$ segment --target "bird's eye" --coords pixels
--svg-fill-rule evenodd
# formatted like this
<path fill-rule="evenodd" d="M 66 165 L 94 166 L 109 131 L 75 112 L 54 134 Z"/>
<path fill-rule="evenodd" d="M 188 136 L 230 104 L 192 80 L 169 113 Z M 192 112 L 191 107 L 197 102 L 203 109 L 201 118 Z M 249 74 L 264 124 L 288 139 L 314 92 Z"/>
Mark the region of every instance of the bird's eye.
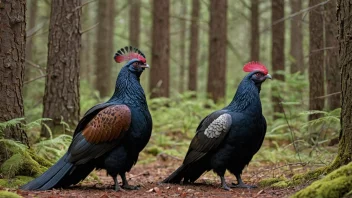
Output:
<path fill-rule="evenodd" d="M 261 73 L 256 73 L 255 75 L 258 77 L 262 77 L 264 75 Z"/>

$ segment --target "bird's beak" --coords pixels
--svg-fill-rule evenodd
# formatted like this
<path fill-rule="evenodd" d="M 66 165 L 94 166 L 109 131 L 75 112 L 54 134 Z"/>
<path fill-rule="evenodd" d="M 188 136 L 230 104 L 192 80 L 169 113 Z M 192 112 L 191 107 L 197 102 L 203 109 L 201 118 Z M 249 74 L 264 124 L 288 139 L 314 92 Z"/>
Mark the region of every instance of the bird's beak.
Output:
<path fill-rule="evenodd" d="M 272 76 L 269 74 L 268 74 L 264 77 L 267 79 L 272 79 Z"/>
<path fill-rule="evenodd" d="M 144 64 L 146 65 L 142 65 L 141 68 L 150 68 L 148 64 Z"/>

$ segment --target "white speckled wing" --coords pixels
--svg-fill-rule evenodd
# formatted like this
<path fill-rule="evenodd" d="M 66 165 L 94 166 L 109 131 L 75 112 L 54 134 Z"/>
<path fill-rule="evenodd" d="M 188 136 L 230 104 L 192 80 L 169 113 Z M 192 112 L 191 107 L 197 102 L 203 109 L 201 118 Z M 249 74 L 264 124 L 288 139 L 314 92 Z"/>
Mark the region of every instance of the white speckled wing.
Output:
<path fill-rule="evenodd" d="M 226 113 L 221 115 L 216 119 L 205 129 L 204 134 L 209 138 L 217 138 L 223 133 L 228 131 L 232 123 L 232 119 L 230 114 L 229 114 Z"/>

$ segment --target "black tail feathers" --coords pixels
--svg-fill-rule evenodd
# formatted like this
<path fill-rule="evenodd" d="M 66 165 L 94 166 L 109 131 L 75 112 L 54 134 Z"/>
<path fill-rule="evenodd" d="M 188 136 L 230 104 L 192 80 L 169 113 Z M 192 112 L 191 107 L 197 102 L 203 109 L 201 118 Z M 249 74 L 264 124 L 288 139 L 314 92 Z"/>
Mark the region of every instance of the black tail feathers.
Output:
<path fill-rule="evenodd" d="M 172 183 L 179 184 L 184 177 L 187 169 L 185 165 L 181 165 L 178 169 L 174 171 L 171 175 L 162 181 L 162 183 Z"/>
<path fill-rule="evenodd" d="M 70 163 L 65 160 L 67 156 L 67 154 L 65 154 L 59 161 L 40 176 L 32 181 L 20 187 L 20 189 L 27 190 L 47 190 L 53 188 L 61 187 L 62 183 L 60 186 L 60 183 L 65 176 L 70 173 L 74 166 Z"/>

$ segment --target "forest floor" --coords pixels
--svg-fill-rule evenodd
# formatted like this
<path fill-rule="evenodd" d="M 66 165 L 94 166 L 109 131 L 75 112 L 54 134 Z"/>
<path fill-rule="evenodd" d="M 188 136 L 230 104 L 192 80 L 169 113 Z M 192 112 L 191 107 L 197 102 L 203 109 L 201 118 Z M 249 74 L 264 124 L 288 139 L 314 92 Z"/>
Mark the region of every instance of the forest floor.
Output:
<path fill-rule="evenodd" d="M 198 179 L 196 184 L 190 185 L 157 184 L 180 165 L 182 161 L 178 159 L 172 158 L 167 159 L 158 157 L 156 161 L 146 164 L 138 164 L 132 168 L 131 172 L 126 174 L 128 180 L 131 185 L 140 185 L 140 189 L 131 191 L 124 190 L 117 192 L 112 190 L 113 182 L 112 177 L 106 176 L 106 171 L 97 171 L 96 173 L 100 180 L 86 180 L 75 186 L 68 189 L 57 189 L 45 191 L 34 191 L 8 190 L 18 194 L 24 197 L 63 197 L 78 198 L 91 197 L 104 198 L 127 197 L 216 197 L 263 197 L 267 198 L 276 197 L 287 197 L 303 187 L 293 187 L 282 189 L 273 189 L 272 187 L 249 189 L 232 189 L 232 191 L 226 191 L 221 188 L 219 178 L 213 172 L 209 172 Z M 261 179 L 273 177 L 284 176 L 290 177 L 294 173 L 304 171 L 302 167 L 295 170 L 292 167 L 284 171 L 282 168 L 288 165 L 284 165 L 265 163 L 254 163 L 245 169 L 242 177 L 244 182 L 250 184 L 257 184 Z M 235 177 L 227 173 L 226 180 L 228 184 L 235 181 Z"/>

